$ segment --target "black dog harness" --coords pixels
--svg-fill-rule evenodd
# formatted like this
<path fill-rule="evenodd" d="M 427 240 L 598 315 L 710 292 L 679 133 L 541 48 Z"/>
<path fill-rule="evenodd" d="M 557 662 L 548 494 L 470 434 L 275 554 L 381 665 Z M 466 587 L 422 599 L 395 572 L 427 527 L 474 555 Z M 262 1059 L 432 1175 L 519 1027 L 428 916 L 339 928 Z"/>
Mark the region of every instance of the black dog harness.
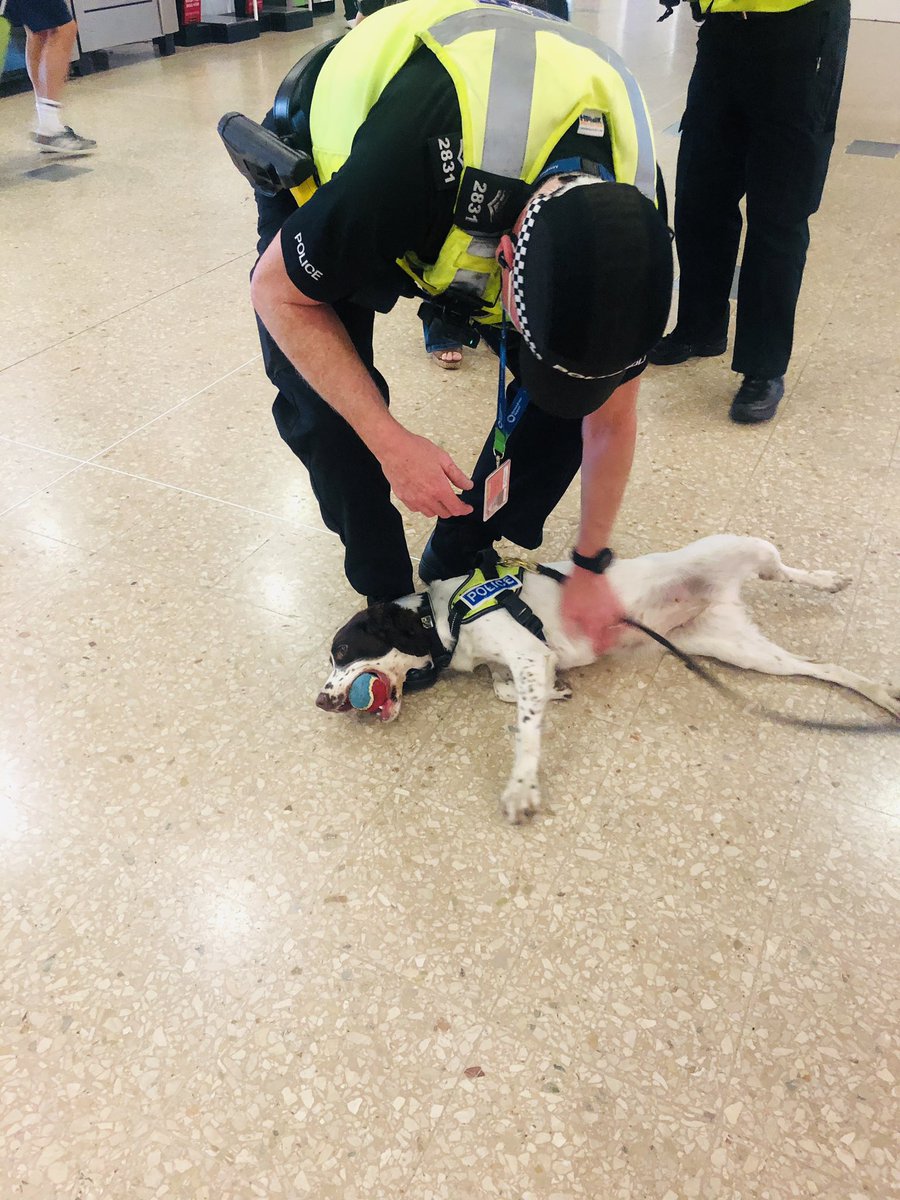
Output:
<path fill-rule="evenodd" d="M 562 583 L 566 576 L 552 568 L 539 564 L 529 564 L 519 560 L 502 560 L 492 547 L 479 553 L 474 570 L 451 598 L 449 609 L 450 645 L 446 646 L 440 638 L 429 594 L 420 593 L 417 614 L 429 641 L 429 652 L 433 666 L 409 671 L 406 680 L 406 690 L 416 690 L 429 686 L 450 663 L 458 641 L 461 626 L 499 608 L 503 609 L 534 636 L 546 644 L 542 622 L 519 594 L 527 571 L 534 571 Z"/>
<path fill-rule="evenodd" d="M 449 618 L 452 643 L 455 648 L 461 625 L 477 619 L 498 608 L 504 609 L 522 626 L 541 641 L 546 642 L 542 622 L 520 595 L 526 570 L 531 570 L 562 582 L 565 576 L 551 568 L 538 564 L 532 565 L 519 560 L 502 560 L 492 547 L 479 553 L 474 571 L 454 594 L 450 602 Z"/>

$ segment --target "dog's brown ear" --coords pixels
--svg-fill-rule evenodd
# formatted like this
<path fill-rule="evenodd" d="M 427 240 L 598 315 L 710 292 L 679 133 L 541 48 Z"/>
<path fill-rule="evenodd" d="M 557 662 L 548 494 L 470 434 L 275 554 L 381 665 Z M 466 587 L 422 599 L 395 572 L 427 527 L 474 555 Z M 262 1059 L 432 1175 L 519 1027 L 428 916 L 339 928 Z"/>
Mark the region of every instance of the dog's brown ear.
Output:
<path fill-rule="evenodd" d="M 377 603 L 368 609 L 367 627 L 372 636 L 382 639 L 402 652 L 414 656 L 426 656 L 430 654 L 430 644 L 428 635 L 416 613 L 393 603 Z"/>

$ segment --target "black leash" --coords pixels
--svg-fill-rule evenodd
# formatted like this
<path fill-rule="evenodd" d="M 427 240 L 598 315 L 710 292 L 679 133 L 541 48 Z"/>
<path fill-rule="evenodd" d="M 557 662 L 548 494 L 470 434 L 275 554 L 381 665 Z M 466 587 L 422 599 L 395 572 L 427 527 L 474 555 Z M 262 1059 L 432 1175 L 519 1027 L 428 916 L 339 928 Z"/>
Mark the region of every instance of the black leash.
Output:
<path fill-rule="evenodd" d="M 867 733 L 882 732 L 900 734 L 900 722 L 895 721 L 879 723 L 828 721 L 806 718 L 792 717 L 760 704 L 724 683 L 694 658 L 679 649 L 665 637 L 638 621 L 624 616 L 621 623 L 642 632 L 675 656 L 692 672 L 697 675 L 713 688 L 733 701 L 778 725 L 814 729 L 828 732 Z"/>

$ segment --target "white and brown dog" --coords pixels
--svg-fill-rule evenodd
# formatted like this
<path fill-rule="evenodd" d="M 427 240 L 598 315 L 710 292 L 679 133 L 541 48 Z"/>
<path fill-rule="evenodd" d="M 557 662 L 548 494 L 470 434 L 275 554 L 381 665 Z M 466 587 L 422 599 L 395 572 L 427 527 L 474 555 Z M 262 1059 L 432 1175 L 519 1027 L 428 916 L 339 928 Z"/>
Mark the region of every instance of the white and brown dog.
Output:
<path fill-rule="evenodd" d="M 435 628 L 430 632 L 420 617 L 421 595 L 411 595 L 391 604 L 376 604 L 353 617 L 335 636 L 332 646 L 332 669 L 316 702 L 325 711 L 349 711 L 351 684 L 364 671 L 381 679 L 383 700 L 374 711 L 381 721 L 393 720 L 399 714 L 407 673 L 430 667 L 440 646 L 453 655 L 448 664 L 453 670 L 470 672 L 483 663 L 490 667 L 497 697 L 519 705 L 513 770 L 501 798 L 501 809 L 513 824 L 530 818 L 541 806 L 538 770 L 543 712 L 549 699 L 568 699 L 572 693 L 556 684 L 556 670 L 583 666 L 597 660 L 588 640 L 570 637 L 561 627 L 559 582 L 532 571 L 525 572 L 520 595 L 544 625 L 544 642 L 499 607 L 460 627 L 455 647 L 450 632 L 449 605 L 463 578 L 432 582 L 428 589 Z M 832 593 L 843 589 L 850 580 L 830 571 L 809 571 L 785 566 L 776 547 L 763 539 L 716 534 L 674 551 L 614 561 L 608 575 L 628 615 L 667 637 L 680 651 L 766 674 L 808 676 L 852 690 L 900 719 L 900 688 L 882 685 L 841 667 L 804 660 L 778 647 L 754 626 L 741 600 L 741 586 L 749 578 L 796 583 Z M 644 634 L 628 629 L 615 652 L 648 644 Z M 567 573 L 571 563 L 551 564 L 558 572 Z"/>

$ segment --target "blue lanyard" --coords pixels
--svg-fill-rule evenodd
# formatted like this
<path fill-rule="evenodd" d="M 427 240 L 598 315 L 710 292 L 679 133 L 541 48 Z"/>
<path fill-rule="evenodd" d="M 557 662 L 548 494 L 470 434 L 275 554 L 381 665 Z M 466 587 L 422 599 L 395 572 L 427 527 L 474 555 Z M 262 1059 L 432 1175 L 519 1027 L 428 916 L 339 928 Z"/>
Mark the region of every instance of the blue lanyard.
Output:
<path fill-rule="evenodd" d="M 505 454 L 507 439 L 517 425 L 528 405 L 528 395 L 524 388 L 520 386 L 516 394 L 512 408 L 507 408 L 506 383 L 507 339 L 507 319 L 504 311 L 501 324 L 499 354 L 497 418 L 494 434 L 493 448 L 498 468 Z"/>

